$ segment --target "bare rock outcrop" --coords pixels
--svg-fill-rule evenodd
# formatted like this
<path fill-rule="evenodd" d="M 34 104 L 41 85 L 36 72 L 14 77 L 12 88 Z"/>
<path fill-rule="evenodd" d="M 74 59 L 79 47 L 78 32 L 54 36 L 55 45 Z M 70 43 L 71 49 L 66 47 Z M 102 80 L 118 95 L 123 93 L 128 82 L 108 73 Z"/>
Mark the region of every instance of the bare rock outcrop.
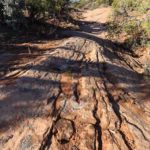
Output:
<path fill-rule="evenodd" d="M 122 53 L 107 43 L 103 39 L 99 42 L 94 39 L 72 37 L 65 41 L 59 48 L 55 49 L 53 53 L 48 53 L 35 59 L 31 64 L 24 68 L 23 72 L 18 78 L 7 84 L 0 85 L 0 149 L 5 150 L 13 149 L 16 150 L 72 150 L 120 150 L 150 150 L 150 100 L 149 87 L 150 87 L 138 70 L 142 69 L 138 61 L 127 54 Z"/>

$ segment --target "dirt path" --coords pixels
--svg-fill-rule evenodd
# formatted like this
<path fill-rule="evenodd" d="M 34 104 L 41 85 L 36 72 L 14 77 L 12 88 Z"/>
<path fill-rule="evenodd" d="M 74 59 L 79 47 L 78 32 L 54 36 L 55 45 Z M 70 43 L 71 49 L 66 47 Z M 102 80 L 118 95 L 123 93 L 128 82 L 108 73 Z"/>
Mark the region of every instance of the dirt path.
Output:
<path fill-rule="evenodd" d="M 81 27 L 82 31 L 67 31 L 63 33 L 73 37 L 67 39 L 52 51 L 48 50 L 29 64 L 19 70 L 18 78 L 8 83 L 0 83 L 0 150 L 50 150 L 138 150 L 150 150 L 150 101 L 149 84 L 140 73 L 142 69 L 143 64 L 136 58 L 131 57 L 127 52 L 121 50 L 111 41 L 104 37 L 107 31 L 105 24 L 110 12 L 110 8 L 104 8 L 84 13 L 84 20 L 81 21 Z M 91 16 L 94 14 L 95 18 Z"/>

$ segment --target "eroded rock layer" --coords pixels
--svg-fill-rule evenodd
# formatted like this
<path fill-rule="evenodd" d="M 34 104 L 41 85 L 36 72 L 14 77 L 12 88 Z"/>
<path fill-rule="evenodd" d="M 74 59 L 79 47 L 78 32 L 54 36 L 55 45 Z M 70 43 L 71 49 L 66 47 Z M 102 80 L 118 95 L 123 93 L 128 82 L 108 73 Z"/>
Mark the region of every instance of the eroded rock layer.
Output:
<path fill-rule="evenodd" d="M 99 42 L 93 39 L 82 38 L 76 37 L 72 37 L 67 40 L 51 53 L 46 52 L 44 55 L 39 57 L 18 71 L 18 78 L 0 86 L 0 149 L 5 150 L 53 150 L 140 150 L 150 150 L 150 104 L 149 83 L 143 77 L 141 73 L 142 65 L 137 59 L 133 58 L 127 54 L 120 51 L 114 46 L 102 40 Z"/>

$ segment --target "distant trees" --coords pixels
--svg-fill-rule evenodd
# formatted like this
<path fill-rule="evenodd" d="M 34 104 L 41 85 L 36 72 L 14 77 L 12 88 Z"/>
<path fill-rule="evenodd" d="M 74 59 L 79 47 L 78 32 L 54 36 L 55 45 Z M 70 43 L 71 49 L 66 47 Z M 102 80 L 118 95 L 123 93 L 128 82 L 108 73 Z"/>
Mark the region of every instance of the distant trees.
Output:
<path fill-rule="evenodd" d="M 114 0 L 78 0 L 80 1 L 77 0 L 76 2 L 76 6 L 80 8 L 85 7 L 87 4 L 89 8 L 95 8 L 103 4 L 106 5 L 110 5 L 108 6 L 112 5 L 112 4 Z"/>
<path fill-rule="evenodd" d="M 113 1 L 114 0 L 95 0 L 99 3 L 97 4 L 101 4 L 112 5 Z"/>
<path fill-rule="evenodd" d="M 70 5 L 70 0 L 26 0 L 25 2 L 26 10 L 29 14 L 29 17 L 32 18 L 38 19 L 47 17 L 51 17 L 52 19 L 52 17 L 61 18 L 62 15 L 67 12 L 68 9 Z"/>
<path fill-rule="evenodd" d="M 4 3 L 3 5 L 4 0 L 2 0 L 0 3 L 0 21 L 3 22 L 4 20 Z"/>
<path fill-rule="evenodd" d="M 68 15 L 68 10 L 70 6 L 70 0 L 1 0 L 0 5 L 0 20 L 4 22 L 11 21 L 20 23 L 18 22 L 22 21 L 20 22 L 27 20 L 24 18 L 27 18 L 31 20 L 45 20 L 51 18 L 63 19 L 63 15 Z"/>
<path fill-rule="evenodd" d="M 49 13 L 50 15 L 54 15 L 58 18 L 62 17 L 60 16 L 67 13 L 69 13 L 68 10 L 71 2 L 69 1 L 71 0 L 56 0 L 58 1 L 53 0 L 51 2 L 50 0 L 49 9 Z"/>

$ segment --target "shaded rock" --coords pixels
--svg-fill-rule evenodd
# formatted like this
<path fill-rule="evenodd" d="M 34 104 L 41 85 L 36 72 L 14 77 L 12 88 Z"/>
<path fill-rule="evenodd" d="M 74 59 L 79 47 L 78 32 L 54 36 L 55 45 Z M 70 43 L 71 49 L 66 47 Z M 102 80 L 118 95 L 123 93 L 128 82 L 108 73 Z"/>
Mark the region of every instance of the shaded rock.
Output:
<path fill-rule="evenodd" d="M 73 122 L 69 120 L 64 119 L 60 119 L 60 121 L 59 119 L 55 126 L 54 133 L 55 131 L 55 135 L 57 139 L 60 144 L 65 144 L 69 142 L 73 135 L 75 131 L 73 124 Z"/>

